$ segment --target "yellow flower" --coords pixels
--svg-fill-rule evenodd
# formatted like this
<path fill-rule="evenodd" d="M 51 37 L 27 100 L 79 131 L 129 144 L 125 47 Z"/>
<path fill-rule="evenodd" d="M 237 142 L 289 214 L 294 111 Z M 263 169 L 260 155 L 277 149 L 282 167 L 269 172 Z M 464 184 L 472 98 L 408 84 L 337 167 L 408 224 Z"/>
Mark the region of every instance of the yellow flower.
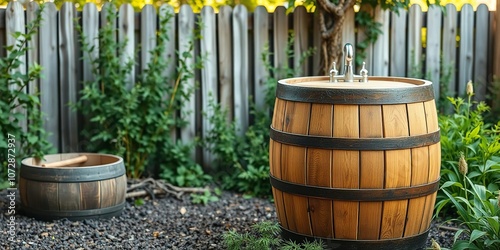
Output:
<path fill-rule="evenodd" d="M 468 96 L 472 96 L 474 93 L 473 88 L 473 84 L 471 80 L 467 83 L 466 93 Z"/>
<path fill-rule="evenodd" d="M 461 174 L 466 175 L 468 171 L 468 165 L 465 158 L 463 153 L 461 153 L 459 161 L 459 170 Z"/>

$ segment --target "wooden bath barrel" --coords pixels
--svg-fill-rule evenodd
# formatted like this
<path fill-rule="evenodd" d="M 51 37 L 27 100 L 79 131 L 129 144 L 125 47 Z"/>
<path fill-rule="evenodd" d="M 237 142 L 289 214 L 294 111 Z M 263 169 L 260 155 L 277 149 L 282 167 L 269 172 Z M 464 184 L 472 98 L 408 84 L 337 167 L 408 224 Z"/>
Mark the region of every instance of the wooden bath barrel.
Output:
<path fill-rule="evenodd" d="M 304 77 L 280 80 L 277 87 L 274 113 L 270 133 L 270 177 L 278 217 L 284 238 L 298 241 L 305 240 L 322 239 L 330 249 L 416 249 L 425 245 L 433 212 L 440 173 L 440 137 L 432 83 L 424 80 L 389 77 L 369 77 L 368 83 L 352 82 L 329 83 L 329 77 Z"/>
<path fill-rule="evenodd" d="M 21 201 L 22 212 L 31 217 L 43 220 L 50 220 L 66 218 L 70 220 L 78 220 L 94 218 L 107 218 L 120 215 L 125 205 L 125 198 L 127 183 L 124 166 L 122 158 L 114 155 L 85 153 L 68 153 L 61 154 L 46 155 L 44 161 L 38 162 L 33 158 L 27 158 L 22 161 L 19 178 L 19 189 Z M 43 164 L 74 158 L 83 155 L 88 158 L 85 162 L 62 167 L 42 167 Z"/>

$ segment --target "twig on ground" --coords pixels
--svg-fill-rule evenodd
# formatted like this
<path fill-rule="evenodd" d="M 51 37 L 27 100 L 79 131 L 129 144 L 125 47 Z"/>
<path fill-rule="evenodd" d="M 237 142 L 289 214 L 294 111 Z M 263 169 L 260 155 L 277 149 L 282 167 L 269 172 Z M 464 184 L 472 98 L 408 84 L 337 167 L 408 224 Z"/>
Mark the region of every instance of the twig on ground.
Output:
<path fill-rule="evenodd" d="M 144 196 L 148 195 L 161 194 L 170 194 L 174 196 L 178 199 L 181 199 L 181 196 L 185 193 L 202 193 L 210 190 L 207 188 L 182 187 L 172 185 L 171 183 L 166 183 L 162 180 L 156 180 L 152 178 L 147 178 L 138 183 L 130 185 L 127 190 L 126 198 L 132 198 Z M 153 194 L 145 190 L 132 191 L 138 189 L 148 189 L 153 190 Z"/>

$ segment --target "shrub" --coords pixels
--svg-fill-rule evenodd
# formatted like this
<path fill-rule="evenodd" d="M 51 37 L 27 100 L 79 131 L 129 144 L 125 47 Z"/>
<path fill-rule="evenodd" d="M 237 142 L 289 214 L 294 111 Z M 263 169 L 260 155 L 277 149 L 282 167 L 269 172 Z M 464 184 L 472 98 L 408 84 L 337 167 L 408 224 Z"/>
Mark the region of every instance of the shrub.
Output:
<path fill-rule="evenodd" d="M 41 13 L 45 5 L 41 5 L 33 22 L 29 23 L 26 28 L 27 32 L 25 34 L 18 32 L 13 33 L 13 37 L 17 40 L 16 45 L 6 46 L 7 56 L 0 59 L 0 160 L 0 189 L 10 186 L 6 182 L 7 173 L 14 173 L 16 169 L 14 162 L 15 158 L 18 161 L 26 157 L 43 158 L 44 154 L 49 153 L 53 151 L 53 147 L 47 140 L 47 134 L 43 127 L 43 115 L 40 109 L 40 99 L 39 101 L 37 90 L 30 90 L 35 94 L 26 93 L 29 83 L 40 78 L 42 68 L 39 64 L 30 65 L 28 72 L 24 73 L 19 69 L 26 66 L 21 59 L 29 50 L 28 43 L 33 38 L 42 22 L 42 18 Z M 20 123 L 29 124 L 30 125 L 23 128 Z"/>

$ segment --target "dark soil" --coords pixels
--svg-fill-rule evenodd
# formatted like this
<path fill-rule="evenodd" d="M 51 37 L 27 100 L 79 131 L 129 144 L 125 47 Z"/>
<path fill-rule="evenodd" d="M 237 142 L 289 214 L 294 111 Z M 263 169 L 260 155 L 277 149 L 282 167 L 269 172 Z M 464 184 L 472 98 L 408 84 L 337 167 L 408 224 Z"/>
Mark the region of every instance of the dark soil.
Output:
<path fill-rule="evenodd" d="M 121 216 L 109 219 L 93 220 L 86 220 L 74 222 L 65 219 L 48 222 L 40 221 L 21 215 L 17 212 L 15 216 L 16 227 L 14 241 L 9 241 L 7 224 L 9 217 L 7 192 L 4 190 L 0 192 L 0 249 L 224 249 L 222 241 L 222 235 L 229 230 L 233 229 L 243 233 L 249 230 L 252 224 L 262 221 L 276 221 L 274 206 L 269 200 L 256 198 L 246 199 L 239 194 L 224 191 L 218 202 L 212 202 L 207 205 L 192 204 L 189 195 L 184 195 L 181 200 L 168 196 L 160 197 L 154 200 L 146 199 L 143 205 L 135 206 L 133 201 L 129 199 Z M 430 239 L 434 238 L 442 247 L 451 247 L 454 231 L 450 230 L 439 229 L 434 222 L 431 228 L 427 247 L 431 246 Z"/>

